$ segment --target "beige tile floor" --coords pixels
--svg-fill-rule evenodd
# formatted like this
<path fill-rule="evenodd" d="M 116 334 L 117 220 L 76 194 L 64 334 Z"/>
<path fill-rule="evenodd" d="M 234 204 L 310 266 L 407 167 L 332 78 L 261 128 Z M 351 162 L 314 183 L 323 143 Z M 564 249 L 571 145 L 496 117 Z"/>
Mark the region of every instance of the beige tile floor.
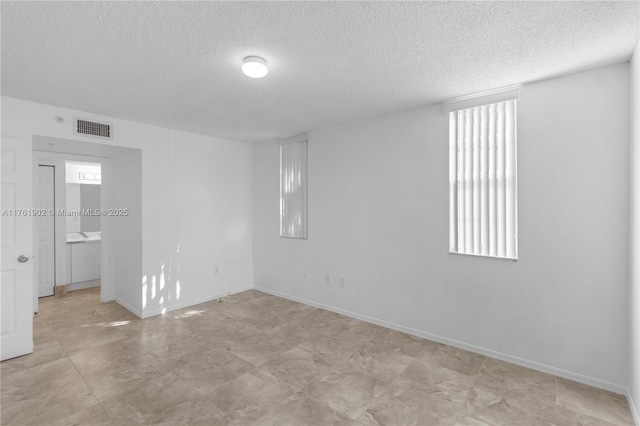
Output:
<path fill-rule="evenodd" d="M 210 302 L 141 321 L 114 302 L 101 304 L 97 288 L 40 300 L 40 311 L 34 321 L 35 353 L 1 363 L 1 421 L 3 425 L 125 425 L 129 424 L 274 425 L 507 425 L 589 425 L 634 424 L 625 397 L 409 335 L 255 291 L 240 293 L 238 304 Z"/>

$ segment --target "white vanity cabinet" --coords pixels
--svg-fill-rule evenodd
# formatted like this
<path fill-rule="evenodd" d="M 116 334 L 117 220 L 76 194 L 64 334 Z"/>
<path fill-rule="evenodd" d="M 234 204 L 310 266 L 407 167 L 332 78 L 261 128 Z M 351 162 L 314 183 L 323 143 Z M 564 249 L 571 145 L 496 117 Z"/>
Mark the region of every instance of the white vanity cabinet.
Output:
<path fill-rule="evenodd" d="M 69 284 L 95 280 L 99 280 L 101 276 L 101 241 L 99 237 L 88 237 L 80 233 L 69 233 L 67 240 L 67 273 Z"/>

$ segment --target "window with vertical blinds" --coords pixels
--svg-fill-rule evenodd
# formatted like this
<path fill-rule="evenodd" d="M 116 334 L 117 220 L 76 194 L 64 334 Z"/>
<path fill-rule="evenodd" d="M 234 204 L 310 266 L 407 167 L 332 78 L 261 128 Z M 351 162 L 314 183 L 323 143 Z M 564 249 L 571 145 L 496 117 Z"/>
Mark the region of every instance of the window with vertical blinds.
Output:
<path fill-rule="evenodd" d="M 298 138 L 281 142 L 280 147 L 280 237 L 307 239 L 307 142 L 306 137 L 302 139 Z"/>
<path fill-rule="evenodd" d="M 449 112 L 450 125 L 450 251 L 454 253 L 514 259 L 518 259 L 517 194 L 517 130 L 516 126 L 517 101 L 513 99 Z"/>

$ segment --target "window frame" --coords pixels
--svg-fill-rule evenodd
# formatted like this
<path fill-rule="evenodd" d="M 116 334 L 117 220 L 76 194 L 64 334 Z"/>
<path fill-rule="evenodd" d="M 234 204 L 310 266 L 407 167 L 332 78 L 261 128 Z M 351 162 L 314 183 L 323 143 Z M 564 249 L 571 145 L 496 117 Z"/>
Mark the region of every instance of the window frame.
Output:
<path fill-rule="evenodd" d="M 289 239 L 304 240 L 308 239 L 308 136 L 305 134 L 290 138 L 278 141 L 279 157 L 279 178 L 280 202 L 279 219 L 280 223 L 279 230 L 279 237 Z M 302 211 L 292 213 L 299 215 L 300 221 L 300 228 L 288 232 L 285 228 L 292 225 L 287 222 L 293 218 L 285 212 L 290 201 L 294 209 L 298 208 Z M 294 194 L 298 200 L 295 200 L 287 191 L 287 186 L 292 182 L 284 182 L 287 180 L 283 174 L 288 173 L 294 173 L 299 172 L 299 179 L 298 186 L 295 190 L 299 194 Z M 286 147 L 292 147 L 297 146 L 297 152 L 286 153 Z M 285 171 L 287 164 L 296 170 Z"/>
<path fill-rule="evenodd" d="M 443 104 L 443 113 L 449 114 L 449 253 L 456 254 L 517 261 L 519 256 L 518 223 L 517 131 L 519 88 L 509 88 L 447 102 Z M 500 170 L 497 163 L 489 165 L 491 156 L 504 161 Z M 489 189 L 494 189 L 493 197 L 502 197 L 499 201 L 489 199 Z M 493 112 L 500 110 L 502 115 L 486 115 L 493 108 Z M 493 247 L 488 241 L 494 237 Z M 497 232 L 502 228 L 502 236 Z M 462 205 L 465 211 L 459 212 Z M 461 195 L 467 198 L 461 200 Z"/>

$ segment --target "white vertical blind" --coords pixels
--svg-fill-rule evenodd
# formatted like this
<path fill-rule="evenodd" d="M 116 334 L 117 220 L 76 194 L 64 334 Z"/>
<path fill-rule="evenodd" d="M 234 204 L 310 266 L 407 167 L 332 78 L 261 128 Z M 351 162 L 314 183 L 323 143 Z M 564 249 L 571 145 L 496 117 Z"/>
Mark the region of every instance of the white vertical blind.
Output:
<path fill-rule="evenodd" d="M 516 125 L 517 99 L 500 102 L 450 112 L 450 251 L 456 253 L 518 259 L 517 231 L 517 172 L 516 161 L 517 132 Z"/>
<path fill-rule="evenodd" d="M 465 239 L 464 227 L 465 205 L 464 206 L 465 196 L 464 192 L 465 188 L 460 182 L 463 182 L 464 160 L 463 137 L 464 133 L 463 128 L 464 122 L 462 113 L 458 113 L 458 119 L 456 124 L 454 121 L 454 127 L 457 124 L 457 155 L 458 157 L 456 177 L 457 181 L 457 199 L 458 225 L 457 233 L 458 237 L 458 244 L 460 247 L 464 247 Z"/>
<path fill-rule="evenodd" d="M 280 144 L 280 237 L 307 239 L 307 140 L 298 140 Z"/>

